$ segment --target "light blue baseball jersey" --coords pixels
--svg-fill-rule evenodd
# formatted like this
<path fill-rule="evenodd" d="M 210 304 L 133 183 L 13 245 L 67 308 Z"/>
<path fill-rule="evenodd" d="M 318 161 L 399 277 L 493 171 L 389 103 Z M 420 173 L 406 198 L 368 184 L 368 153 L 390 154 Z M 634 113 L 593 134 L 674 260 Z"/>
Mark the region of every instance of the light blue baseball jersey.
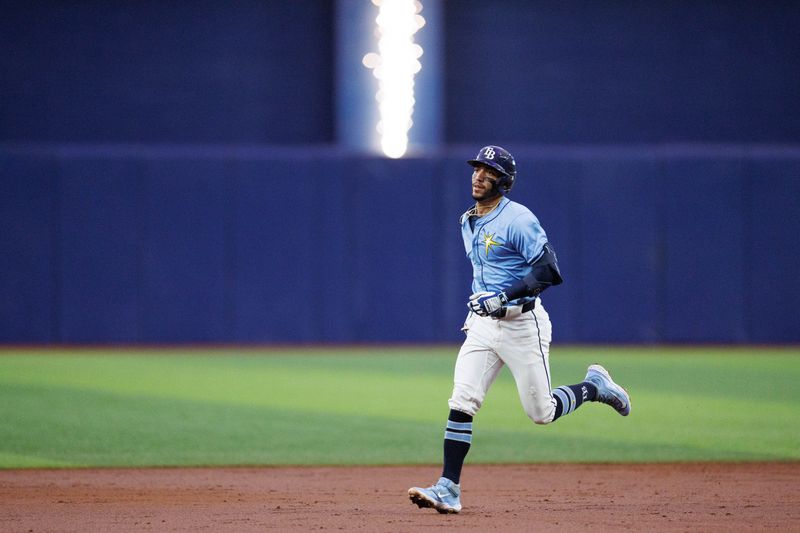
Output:
<path fill-rule="evenodd" d="M 532 271 L 531 265 L 543 254 L 544 246 L 548 241 L 546 234 L 535 215 L 526 207 L 504 197 L 491 213 L 474 219 L 474 230 L 470 223 L 470 210 L 462 215 L 461 227 L 464 246 L 473 268 L 472 292 L 487 291 L 501 292 L 515 281 L 523 278 Z M 511 303 L 523 303 L 534 298 L 521 298 Z"/>

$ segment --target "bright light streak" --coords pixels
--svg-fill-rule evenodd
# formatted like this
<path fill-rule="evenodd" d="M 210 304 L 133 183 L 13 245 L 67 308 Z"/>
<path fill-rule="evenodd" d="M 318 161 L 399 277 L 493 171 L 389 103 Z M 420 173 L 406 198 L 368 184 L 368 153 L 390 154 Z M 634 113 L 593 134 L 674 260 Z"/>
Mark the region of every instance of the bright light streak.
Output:
<path fill-rule="evenodd" d="M 376 21 L 376 32 L 378 52 L 371 52 L 365 55 L 362 62 L 365 67 L 372 69 L 373 75 L 379 80 L 379 88 L 376 95 L 380 117 L 376 130 L 380 136 L 380 145 L 385 155 L 392 158 L 402 157 L 408 149 L 408 133 L 411 127 L 414 105 L 414 75 L 420 71 L 421 65 L 419 60 L 423 53 L 422 47 L 414 42 L 414 34 L 425 25 L 425 20 L 420 13 L 423 7 L 418 0 L 371 0 L 380 9 Z"/>

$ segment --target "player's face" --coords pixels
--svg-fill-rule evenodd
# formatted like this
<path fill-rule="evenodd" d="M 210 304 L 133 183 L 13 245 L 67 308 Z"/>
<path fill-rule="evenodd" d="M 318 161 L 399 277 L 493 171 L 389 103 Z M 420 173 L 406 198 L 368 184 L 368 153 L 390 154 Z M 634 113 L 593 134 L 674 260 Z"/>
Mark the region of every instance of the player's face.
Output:
<path fill-rule="evenodd" d="M 496 187 L 496 183 L 500 176 L 499 173 L 490 167 L 483 165 L 478 165 L 474 167 L 472 175 L 472 196 L 474 200 L 479 201 L 490 200 L 500 194 Z"/>

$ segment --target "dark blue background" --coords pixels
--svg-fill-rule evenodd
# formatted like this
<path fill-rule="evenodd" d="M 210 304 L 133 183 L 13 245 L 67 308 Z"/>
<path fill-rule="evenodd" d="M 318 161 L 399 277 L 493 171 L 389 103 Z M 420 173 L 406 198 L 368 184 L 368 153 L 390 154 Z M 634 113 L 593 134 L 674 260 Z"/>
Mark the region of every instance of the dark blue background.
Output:
<path fill-rule="evenodd" d="M 517 156 L 520 177 L 511 196 L 537 213 L 558 252 L 566 283 L 544 294 L 558 342 L 800 342 L 798 263 L 800 256 L 800 4 L 793 2 L 482 2 L 467 0 L 444 3 L 444 140 L 401 161 L 348 152 L 336 144 L 333 1 L 301 0 L 294 2 L 181 3 L 11 2 L 0 22 L 0 343 L 410 342 L 459 341 L 470 275 L 456 220 L 470 203 L 467 160 L 485 143 L 502 143 Z"/>
<path fill-rule="evenodd" d="M 331 2 L 320 0 L 294 0 L 287 2 L 162 2 L 148 0 L 133 2 L 11 2 L 4 5 L 0 22 L 0 95 L 0 140 L 92 142 L 293 143 L 316 143 L 333 141 L 333 31 Z"/>
<path fill-rule="evenodd" d="M 516 0 L 461 0 L 446 4 L 447 139 L 454 142 L 469 142 L 488 137 L 508 142 L 542 142 L 549 143 L 702 141 L 729 142 L 797 142 L 800 137 L 800 2 L 690 1 L 598 1 L 525 2 Z"/>
<path fill-rule="evenodd" d="M 9 342 L 259 342 L 456 341 L 466 310 L 470 271 L 460 238 L 458 217 L 470 204 L 468 150 L 454 149 L 437 158 L 392 160 L 306 149 L 302 158 L 286 156 L 281 149 L 207 150 L 193 154 L 183 149 L 114 148 L 85 150 L 63 148 L 0 150 L 4 179 L 0 197 L 1 233 L 0 339 Z M 574 342 L 797 342 L 798 264 L 800 150 L 696 154 L 687 148 L 620 150 L 516 150 L 520 174 L 511 197 L 528 205 L 539 217 L 558 252 L 566 283 L 545 293 L 544 300 L 555 322 L 556 340 Z"/>
<path fill-rule="evenodd" d="M 800 137 L 800 2 L 639 1 L 599 2 L 569 0 L 558 2 L 460 0 L 444 3 L 443 16 L 444 143 L 589 143 L 630 143 L 679 141 L 797 143 Z M 0 99 L 0 141 L 255 143 L 300 144 L 335 142 L 335 54 L 334 1 L 294 0 L 290 2 L 78 2 L 7 2 L 0 20 Z"/>

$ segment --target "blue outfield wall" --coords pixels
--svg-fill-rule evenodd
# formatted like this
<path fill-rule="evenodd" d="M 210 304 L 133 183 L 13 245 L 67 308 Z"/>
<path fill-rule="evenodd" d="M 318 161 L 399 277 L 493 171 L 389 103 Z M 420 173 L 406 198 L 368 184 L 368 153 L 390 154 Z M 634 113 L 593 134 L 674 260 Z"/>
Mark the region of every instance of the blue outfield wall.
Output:
<path fill-rule="evenodd" d="M 0 343 L 137 343 L 452 342 L 460 340 L 471 276 L 456 221 L 470 204 L 468 159 L 475 148 L 451 146 L 444 156 L 389 160 L 326 149 L 171 148 L 60 146 L 29 148 L 7 145 L 0 150 Z M 518 158 L 519 178 L 511 197 L 529 206 L 540 219 L 557 250 L 566 283 L 545 293 L 544 302 L 553 318 L 555 342 L 715 342 L 800 343 L 800 285 L 795 267 L 800 263 L 800 150 L 793 148 L 658 146 L 634 148 L 553 148 L 509 146 Z"/>

